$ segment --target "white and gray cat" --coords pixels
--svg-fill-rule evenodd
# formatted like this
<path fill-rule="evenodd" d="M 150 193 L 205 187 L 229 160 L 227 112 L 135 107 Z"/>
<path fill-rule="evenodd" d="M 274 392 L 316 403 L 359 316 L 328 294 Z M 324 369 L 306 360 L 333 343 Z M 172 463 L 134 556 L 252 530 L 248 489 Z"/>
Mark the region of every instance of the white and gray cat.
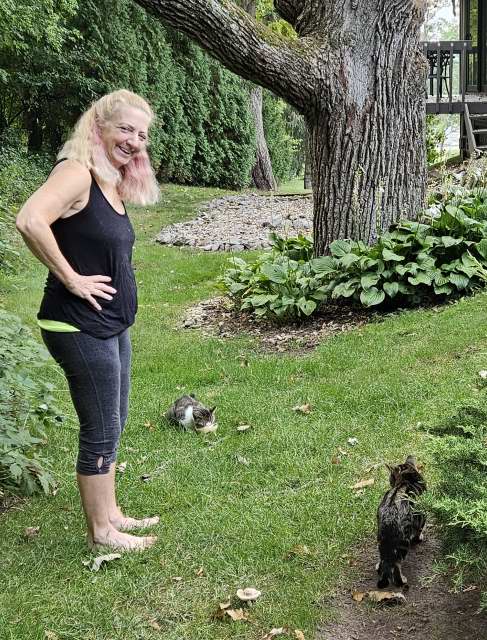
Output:
<path fill-rule="evenodd" d="M 184 395 L 176 400 L 167 411 L 165 415 L 166 419 L 170 422 L 178 425 L 185 430 L 189 429 L 193 429 L 198 432 L 205 433 L 211 432 L 216 430 L 217 426 L 215 415 L 216 406 L 209 409 L 196 399 L 195 395 L 191 394 L 189 395 Z"/>

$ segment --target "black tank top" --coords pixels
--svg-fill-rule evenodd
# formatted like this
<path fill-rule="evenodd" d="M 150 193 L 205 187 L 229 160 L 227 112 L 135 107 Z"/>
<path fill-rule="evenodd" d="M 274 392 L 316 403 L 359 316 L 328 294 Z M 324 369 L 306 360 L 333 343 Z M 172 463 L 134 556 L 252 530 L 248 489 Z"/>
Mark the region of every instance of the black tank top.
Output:
<path fill-rule="evenodd" d="M 50 226 L 62 254 L 72 268 L 81 275 L 106 275 L 112 278 L 108 284 L 117 290 L 111 301 L 96 297 L 103 310 L 97 311 L 88 302 L 69 292 L 63 284 L 49 271 L 39 312 L 37 318 L 67 322 L 93 337 L 107 338 L 118 334 L 134 323 L 137 306 L 137 295 L 135 279 L 131 264 L 132 250 L 135 238 L 134 231 L 128 216 L 117 213 L 105 197 L 94 177 L 92 176 L 89 199 L 85 208 L 68 218 L 59 218 Z"/>

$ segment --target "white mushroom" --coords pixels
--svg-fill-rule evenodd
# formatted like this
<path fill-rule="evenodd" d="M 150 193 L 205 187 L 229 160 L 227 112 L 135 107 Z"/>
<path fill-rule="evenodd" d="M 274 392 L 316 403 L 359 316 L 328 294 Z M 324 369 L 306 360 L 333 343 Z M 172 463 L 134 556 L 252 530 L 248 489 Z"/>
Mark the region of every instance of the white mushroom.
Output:
<path fill-rule="evenodd" d="M 261 596 L 261 592 L 254 588 L 248 587 L 244 589 L 238 589 L 236 594 L 239 599 L 243 601 L 250 601 L 255 600 Z"/>

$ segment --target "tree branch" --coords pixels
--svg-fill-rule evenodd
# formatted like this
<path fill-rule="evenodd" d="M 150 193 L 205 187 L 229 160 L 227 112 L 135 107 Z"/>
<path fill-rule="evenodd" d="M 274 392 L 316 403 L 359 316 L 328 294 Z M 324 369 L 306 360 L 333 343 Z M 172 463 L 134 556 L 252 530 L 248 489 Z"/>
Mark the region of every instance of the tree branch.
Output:
<path fill-rule="evenodd" d="M 276 10 L 280 17 L 287 21 L 294 27 L 300 14 L 304 7 L 304 0 L 274 0 L 274 5 Z"/>
<path fill-rule="evenodd" d="M 186 34 L 231 71 L 270 90 L 292 105 L 301 113 L 305 113 L 313 106 L 315 92 L 313 88 L 315 71 L 310 58 L 310 50 L 299 41 L 288 41 L 254 20 L 232 2 L 225 0 L 221 2 L 217 0 L 135 0 L 135 2 L 158 17 L 166 24 Z"/>

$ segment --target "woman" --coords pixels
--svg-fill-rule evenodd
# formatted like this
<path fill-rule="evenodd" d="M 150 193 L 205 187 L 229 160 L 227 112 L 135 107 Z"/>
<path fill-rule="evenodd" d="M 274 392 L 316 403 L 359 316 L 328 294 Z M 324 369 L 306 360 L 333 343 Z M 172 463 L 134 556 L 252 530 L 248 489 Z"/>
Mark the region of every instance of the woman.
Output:
<path fill-rule="evenodd" d="M 144 549 L 154 543 L 157 538 L 133 536 L 125 531 L 157 524 L 158 517 L 139 519 L 125 517 L 117 505 L 115 494 L 115 460 L 120 437 L 127 417 L 131 352 L 128 328 L 133 324 L 137 308 L 136 285 L 131 265 L 134 233 L 125 209 L 124 200 L 139 204 L 151 204 L 158 200 L 159 191 L 147 153 L 148 130 L 154 115 L 142 98 L 126 90 L 118 90 L 99 99 L 80 118 L 71 137 L 58 155 L 58 161 L 48 179 L 29 199 L 18 214 L 17 226 L 31 252 L 50 269 L 38 317 L 43 339 L 49 351 L 65 372 L 80 425 L 77 479 L 87 525 L 87 542 L 90 547 L 105 546 L 126 550 Z"/>

